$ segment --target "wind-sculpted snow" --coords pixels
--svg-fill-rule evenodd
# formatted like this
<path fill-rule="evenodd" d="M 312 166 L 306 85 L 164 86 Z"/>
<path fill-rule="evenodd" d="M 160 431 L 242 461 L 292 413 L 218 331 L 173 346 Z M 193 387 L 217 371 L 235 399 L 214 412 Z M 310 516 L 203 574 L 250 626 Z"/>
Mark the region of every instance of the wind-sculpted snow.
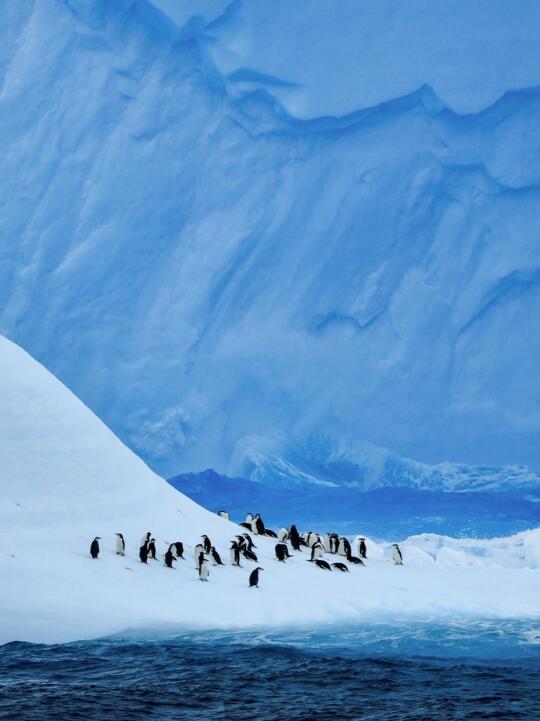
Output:
<path fill-rule="evenodd" d="M 462 4 L 455 5 L 455 23 L 435 22 L 429 13 L 411 36 L 417 8 L 407 22 L 409 44 L 426 37 L 422 58 L 440 41 L 454 47 L 455 75 L 442 77 L 435 61 L 426 75 L 386 72 L 404 56 L 391 57 L 372 82 L 365 54 L 356 56 L 356 43 L 392 16 L 356 3 L 359 34 L 342 35 L 319 96 L 320 66 L 315 66 L 315 50 L 294 31 L 303 21 L 307 38 L 334 32 L 354 8 L 349 2 L 332 22 L 317 3 L 291 8 L 291 25 L 283 29 L 284 3 L 276 4 L 275 24 L 262 28 L 263 3 L 191 3 L 172 14 L 170 1 L 26 0 L 1 7 L 0 119 L 4 149 L 0 179 L 0 329 L 45 364 L 154 467 L 170 475 L 184 469 L 213 467 L 226 472 L 251 435 L 300 447 L 324 438 L 354 450 L 367 442 L 420 462 L 538 466 L 540 325 L 536 322 L 540 288 L 539 201 L 540 90 L 530 58 L 539 5 L 525 2 L 519 14 L 510 9 L 485 27 L 491 42 L 483 43 L 477 13 L 464 19 Z M 502 49 L 516 42 L 523 52 L 511 58 Z M 520 16 L 518 42 L 513 15 Z M 300 63 L 293 48 L 306 50 Z"/>

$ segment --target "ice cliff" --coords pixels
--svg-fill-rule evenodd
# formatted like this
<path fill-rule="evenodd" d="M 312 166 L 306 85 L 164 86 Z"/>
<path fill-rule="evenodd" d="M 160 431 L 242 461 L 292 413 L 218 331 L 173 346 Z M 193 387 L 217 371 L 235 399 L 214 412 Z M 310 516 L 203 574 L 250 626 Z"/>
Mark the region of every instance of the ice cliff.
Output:
<path fill-rule="evenodd" d="M 537 43 L 540 5 L 526 0 L 518 8 L 503 2 L 310 2 L 176 2 L 169 0 L 19 0 L 0 7 L 0 124 L 3 150 L 0 183 L 0 331 L 36 356 L 153 466 L 165 473 L 211 466 L 225 472 L 242 466 L 246 439 L 256 435 L 268 444 L 339 444 L 351 449 L 355 458 L 365 442 L 421 463 L 524 464 L 539 469 L 540 239 L 539 193 L 540 75 Z"/>

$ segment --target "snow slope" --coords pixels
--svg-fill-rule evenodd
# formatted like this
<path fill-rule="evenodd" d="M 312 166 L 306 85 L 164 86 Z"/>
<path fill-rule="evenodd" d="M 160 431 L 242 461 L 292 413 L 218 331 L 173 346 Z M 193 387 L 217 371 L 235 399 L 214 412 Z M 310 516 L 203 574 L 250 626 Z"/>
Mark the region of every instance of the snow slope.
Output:
<path fill-rule="evenodd" d="M 538 44 L 539 2 L 524 0 L 518 10 L 501 0 L 444 3 L 348 0 L 292 3 L 152 0 L 20 0 L 0 4 L 0 127 L 5 151 L 0 158 L 0 330 L 43 362 L 145 460 L 165 475 L 211 466 L 222 472 L 237 472 L 230 464 L 247 437 L 286 438 L 294 448 L 324 436 L 353 450 L 366 441 L 414 461 L 540 467 L 539 356 L 540 220 L 538 215 L 540 124 Z"/>
<path fill-rule="evenodd" d="M 366 569 L 354 569 L 349 575 L 319 571 L 299 555 L 283 567 L 272 559 L 273 542 L 257 538 L 263 571 L 260 590 L 247 588 L 249 568 L 211 568 L 210 583 L 199 583 L 195 572 L 192 549 L 202 533 L 208 534 L 226 559 L 228 541 L 239 528 L 200 507 L 167 485 L 113 435 L 108 428 L 53 376 L 12 342 L 0 337 L 0 523 L 3 539 L 0 551 L 0 640 L 59 641 L 93 637 L 135 628 L 223 628 L 327 622 L 402 614 L 429 616 L 452 613 L 516 616 L 538 616 L 538 594 L 540 590 L 540 530 L 497 541 L 466 543 L 438 537 L 411 539 L 403 544 L 407 565 L 399 569 L 388 563 L 389 544 L 368 544 L 370 563 Z M 154 533 L 163 552 L 165 541 L 183 540 L 187 548 L 186 558 L 172 571 L 155 561 L 144 567 L 136 557 L 140 537 L 148 529 Z M 114 555 L 114 532 L 124 532 L 129 550 L 125 559 Z M 95 562 L 88 555 L 89 542 L 96 534 L 102 537 L 102 556 Z"/>

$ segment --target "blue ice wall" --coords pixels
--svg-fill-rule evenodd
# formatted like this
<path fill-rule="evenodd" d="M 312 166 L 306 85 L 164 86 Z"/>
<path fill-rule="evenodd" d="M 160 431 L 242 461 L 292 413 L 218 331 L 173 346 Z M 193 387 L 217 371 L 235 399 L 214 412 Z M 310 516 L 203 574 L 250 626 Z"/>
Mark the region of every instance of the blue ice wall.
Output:
<path fill-rule="evenodd" d="M 61 378 L 129 444 L 164 474 L 209 466 L 236 473 L 254 445 L 333 448 L 345 459 L 368 443 L 425 463 L 524 464 L 540 468 L 540 323 L 540 121 L 539 4 L 490 2 L 203 2 L 174 3 L 170 0 L 13 0 L 0 6 L 0 331 L 18 342 Z"/>

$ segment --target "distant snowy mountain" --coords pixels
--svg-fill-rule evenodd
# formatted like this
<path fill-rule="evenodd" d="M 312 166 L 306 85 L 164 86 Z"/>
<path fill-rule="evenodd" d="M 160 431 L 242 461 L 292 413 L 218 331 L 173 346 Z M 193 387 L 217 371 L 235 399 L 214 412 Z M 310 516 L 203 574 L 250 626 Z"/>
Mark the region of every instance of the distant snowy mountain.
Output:
<path fill-rule="evenodd" d="M 540 525 L 540 484 L 532 487 L 492 491 L 457 492 L 418 488 L 413 486 L 384 486 L 366 490 L 352 486 L 327 486 L 298 480 L 293 484 L 258 482 L 241 477 L 231 478 L 208 469 L 202 472 L 181 474 L 170 479 L 171 485 L 210 510 L 226 509 L 234 520 L 242 520 L 248 512 L 260 512 L 271 526 L 288 526 L 293 520 L 305 528 L 324 528 L 347 534 L 354 534 L 360 529 L 374 538 L 406 537 L 412 534 L 435 533 L 459 537 L 488 538 L 508 535 Z"/>
<path fill-rule="evenodd" d="M 331 438 L 311 437 L 310 443 L 296 447 L 277 441 L 270 441 L 265 438 L 247 437 L 236 447 L 231 466 L 231 472 L 257 482 L 275 486 L 294 487 L 299 485 L 312 484 L 320 486 L 356 488 L 363 491 L 387 487 L 409 487 L 424 490 L 437 490 L 458 492 L 487 491 L 496 492 L 540 488 L 540 476 L 523 466 L 488 467 L 446 463 L 434 465 L 423 464 L 397 455 L 388 450 L 365 442 L 347 446 L 334 443 Z"/>
<path fill-rule="evenodd" d="M 537 616 L 540 585 L 540 530 L 491 541 L 462 541 L 435 536 L 423 537 L 402 544 L 406 565 L 398 569 L 390 563 L 390 544 L 368 542 L 369 564 L 364 568 L 352 568 L 350 574 L 322 571 L 306 561 L 306 553 L 298 553 L 284 565 L 274 560 L 274 540 L 256 537 L 257 553 L 265 572 L 258 591 L 248 588 L 248 574 L 255 564 L 245 560 L 243 568 L 233 568 L 228 562 L 229 540 L 241 529 L 206 510 L 166 484 L 114 436 L 109 429 L 62 384 L 18 347 L 0 336 L 0 526 L 3 530 L 0 551 L 0 644 L 9 641 L 55 642 L 95 637 L 131 629 L 155 630 L 255 627 L 323 623 L 394 615 L 478 614 L 516 616 Z M 206 532 L 228 565 L 210 569 L 210 583 L 199 583 L 194 561 L 194 546 Z M 142 565 L 137 557 L 141 537 L 147 530 L 156 535 L 159 559 Z M 163 566 L 162 555 L 169 541 L 183 540 L 187 557 L 172 570 Z M 115 555 L 114 534 L 119 531 L 126 537 L 126 556 Z M 89 545 L 94 536 L 101 536 L 101 555 L 96 561 L 89 557 Z"/>
<path fill-rule="evenodd" d="M 163 474 L 212 467 L 234 475 L 238 451 L 252 436 L 287 439 L 288 447 L 300 449 L 325 436 L 337 447 L 356 448 L 360 442 L 391 450 L 374 464 L 353 458 L 322 459 L 322 467 L 290 454 L 254 461 L 248 476 L 288 480 L 307 474 L 314 482 L 335 483 L 341 462 L 351 483 L 465 487 L 521 483 L 526 475 L 516 464 L 540 470 L 540 322 L 540 216 L 538 212 L 540 127 L 539 2 L 468 2 L 330 0 L 326 2 L 184 0 L 16 0 L 0 4 L 0 121 L 3 145 L 0 182 L 0 330 L 45 364 L 127 443 Z M 483 467 L 439 466 L 445 461 Z"/>

